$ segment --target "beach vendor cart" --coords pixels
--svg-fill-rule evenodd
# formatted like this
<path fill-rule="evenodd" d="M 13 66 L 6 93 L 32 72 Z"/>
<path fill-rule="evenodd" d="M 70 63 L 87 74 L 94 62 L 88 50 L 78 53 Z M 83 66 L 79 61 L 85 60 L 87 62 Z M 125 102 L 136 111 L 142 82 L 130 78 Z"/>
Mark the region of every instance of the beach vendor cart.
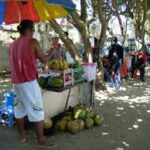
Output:
<path fill-rule="evenodd" d="M 42 71 L 39 71 L 39 84 L 41 87 L 42 91 L 46 117 L 50 117 L 51 118 L 62 113 L 75 106 L 79 104 L 82 104 L 90 106 L 94 105 L 94 82 L 96 75 L 96 64 L 94 63 L 86 63 L 82 65 L 76 65 L 72 68 L 67 67 L 67 61 L 63 60 L 51 60 L 53 61 L 48 64 L 50 69 Z"/>

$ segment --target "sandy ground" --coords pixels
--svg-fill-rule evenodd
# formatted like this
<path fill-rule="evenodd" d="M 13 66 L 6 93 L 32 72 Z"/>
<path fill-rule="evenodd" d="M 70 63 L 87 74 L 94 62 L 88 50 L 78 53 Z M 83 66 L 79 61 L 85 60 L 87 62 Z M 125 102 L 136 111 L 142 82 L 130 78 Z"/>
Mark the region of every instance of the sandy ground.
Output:
<path fill-rule="evenodd" d="M 69 133 L 65 133 L 59 132 L 51 136 L 46 136 L 49 140 L 57 144 L 56 150 L 150 150 L 150 141 L 149 143 L 150 135 L 150 89 L 150 66 L 147 66 L 146 71 L 146 82 L 142 82 L 138 79 L 131 80 L 131 79 L 122 81 L 122 87 L 119 92 L 111 88 L 108 88 L 108 91 L 95 92 L 95 104 L 93 108 L 95 112 L 102 114 L 104 120 L 102 125 L 98 127 L 94 127 L 90 129 L 83 129 L 80 133 L 73 135 Z M 33 130 L 29 130 L 30 135 L 28 143 L 24 144 L 20 143 L 18 139 L 17 131 L 15 126 L 11 128 L 0 126 L 0 150 L 36 150 L 36 139 L 34 135 Z M 2 95 L 4 91 L 9 90 L 12 88 L 10 84 L 7 76 L 3 78 L 1 75 L 0 82 L 0 97 L 2 100 Z"/>

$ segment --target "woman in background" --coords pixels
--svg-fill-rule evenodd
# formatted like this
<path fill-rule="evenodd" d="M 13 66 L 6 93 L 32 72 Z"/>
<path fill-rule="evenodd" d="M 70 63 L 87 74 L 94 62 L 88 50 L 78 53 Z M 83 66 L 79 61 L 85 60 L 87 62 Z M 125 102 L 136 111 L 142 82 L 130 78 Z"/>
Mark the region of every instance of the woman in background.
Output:
<path fill-rule="evenodd" d="M 53 37 L 52 35 L 52 47 L 51 47 L 48 55 L 51 55 L 50 61 L 54 59 L 64 59 L 63 48 L 61 44 L 59 42 L 59 36 L 58 35 L 54 35 Z"/>

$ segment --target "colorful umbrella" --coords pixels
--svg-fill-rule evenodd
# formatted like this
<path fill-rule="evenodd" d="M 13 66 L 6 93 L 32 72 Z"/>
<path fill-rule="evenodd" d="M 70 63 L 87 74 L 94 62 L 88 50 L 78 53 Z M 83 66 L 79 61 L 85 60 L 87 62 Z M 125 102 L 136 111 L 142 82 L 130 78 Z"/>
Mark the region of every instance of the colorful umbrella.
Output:
<path fill-rule="evenodd" d="M 35 22 L 51 20 L 52 19 L 64 17 L 68 15 L 70 13 L 75 10 L 75 4 L 74 4 L 69 0 L 0 0 L 0 23 L 1 25 L 3 21 L 4 22 L 7 24 L 17 23 L 24 19 L 29 19 Z"/>

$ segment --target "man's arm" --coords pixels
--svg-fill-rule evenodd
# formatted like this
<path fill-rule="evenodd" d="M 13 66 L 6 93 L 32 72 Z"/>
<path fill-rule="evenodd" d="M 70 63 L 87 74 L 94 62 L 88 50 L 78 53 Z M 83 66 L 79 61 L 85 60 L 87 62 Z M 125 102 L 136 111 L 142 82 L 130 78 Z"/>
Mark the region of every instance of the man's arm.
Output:
<path fill-rule="evenodd" d="M 45 55 L 42 50 L 39 43 L 36 39 L 32 39 L 32 45 L 33 49 L 35 49 L 36 56 L 42 63 L 46 64 L 50 58 L 51 56 L 51 54 Z"/>

